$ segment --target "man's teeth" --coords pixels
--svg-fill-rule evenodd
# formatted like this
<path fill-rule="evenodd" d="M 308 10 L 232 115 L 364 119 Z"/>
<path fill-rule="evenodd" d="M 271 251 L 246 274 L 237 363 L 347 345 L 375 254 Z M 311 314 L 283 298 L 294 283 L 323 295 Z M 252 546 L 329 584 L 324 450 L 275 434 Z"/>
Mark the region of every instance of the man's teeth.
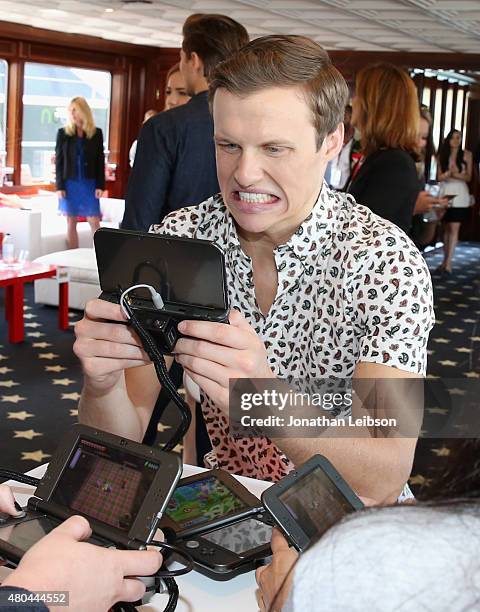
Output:
<path fill-rule="evenodd" d="M 238 191 L 239 198 L 243 201 L 251 203 L 253 202 L 258 203 L 265 203 L 269 202 L 273 199 L 272 195 L 261 193 L 244 192 Z"/>

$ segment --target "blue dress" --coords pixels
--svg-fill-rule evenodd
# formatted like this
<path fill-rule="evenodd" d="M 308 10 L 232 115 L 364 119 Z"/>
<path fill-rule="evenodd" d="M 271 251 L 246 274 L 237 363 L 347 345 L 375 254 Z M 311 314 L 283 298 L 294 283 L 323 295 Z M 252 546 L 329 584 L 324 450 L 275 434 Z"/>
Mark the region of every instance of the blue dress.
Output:
<path fill-rule="evenodd" d="M 96 184 L 95 179 L 86 178 L 84 174 L 84 137 L 81 138 L 77 137 L 76 142 L 76 178 L 66 179 L 65 184 L 66 198 L 59 198 L 59 211 L 63 214 L 68 216 L 87 217 L 101 217 L 99 199 L 95 197 Z"/>

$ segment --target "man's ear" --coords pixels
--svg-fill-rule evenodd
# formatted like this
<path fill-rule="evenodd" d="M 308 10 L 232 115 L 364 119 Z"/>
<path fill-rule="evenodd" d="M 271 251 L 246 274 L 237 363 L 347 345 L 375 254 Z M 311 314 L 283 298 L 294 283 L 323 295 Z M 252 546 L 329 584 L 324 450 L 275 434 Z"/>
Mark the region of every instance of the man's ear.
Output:
<path fill-rule="evenodd" d="M 344 134 L 344 126 L 343 122 L 338 124 L 337 128 L 332 132 L 326 136 L 323 144 L 326 158 L 329 161 L 335 158 L 338 154 L 342 148 L 343 144 Z"/>
<path fill-rule="evenodd" d="M 194 69 L 199 75 L 200 76 L 205 76 L 204 73 L 204 64 L 202 60 L 198 54 L 194 51 L 191 52 L 190 60 Z"/>

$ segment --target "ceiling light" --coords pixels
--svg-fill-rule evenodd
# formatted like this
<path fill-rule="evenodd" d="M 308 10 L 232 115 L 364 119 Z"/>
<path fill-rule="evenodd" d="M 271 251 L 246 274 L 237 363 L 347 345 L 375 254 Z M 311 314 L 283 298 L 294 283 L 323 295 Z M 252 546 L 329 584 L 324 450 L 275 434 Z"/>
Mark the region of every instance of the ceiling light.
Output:
<path fill-rule="evenodd" d="M 110 13 L 114 12 L 114 9 L 112 8 L 106 8 L 105 11 L 106 13 Z"/>

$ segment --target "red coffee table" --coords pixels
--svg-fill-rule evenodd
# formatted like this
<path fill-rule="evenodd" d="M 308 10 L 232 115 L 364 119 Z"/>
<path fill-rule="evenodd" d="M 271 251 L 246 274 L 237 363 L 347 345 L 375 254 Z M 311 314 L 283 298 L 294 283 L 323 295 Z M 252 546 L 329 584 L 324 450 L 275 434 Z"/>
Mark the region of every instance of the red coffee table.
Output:
<path fill-rule="evenodd" d="M 18 343 L 24 341 L 24 318 L 23 314 L 24 300 L 24 284 L 39 279 L 53 277 L 57 276 L 57 267 L 53 265 L 30 263 L 26 263 L 20 268 L 13 268 L 3 267 L 3 263 L 0 259 L 0 287 L 5 287 L 5 313 L 8 326 L 9 341 L 12 343 Z M 59 307 L 58 316 L 59 328 L 63 330 L 68 330 L 68 281 L 59 282 Z"/>

